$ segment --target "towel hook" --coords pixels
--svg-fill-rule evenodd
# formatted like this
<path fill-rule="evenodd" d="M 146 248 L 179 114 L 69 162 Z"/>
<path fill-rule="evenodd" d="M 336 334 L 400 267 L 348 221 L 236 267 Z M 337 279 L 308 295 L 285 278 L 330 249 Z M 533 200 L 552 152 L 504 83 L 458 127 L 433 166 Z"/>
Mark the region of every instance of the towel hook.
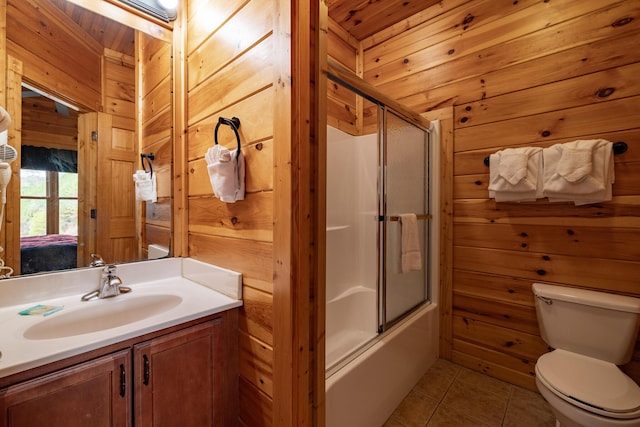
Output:
<path fill-rule="evenodd" d="M 622 154 L 626 152 L 628 148 L 628 144 L 622 141 L 618 141 L 613 143 L 612 148 L 614 155 Z M 483 161 L 484 165 L 488 167 L 490 166 L 490 157 L 488 156 L 483 159 Z"/>
<path fill-rule="evenodd" d="M 233 130 L 235 134 L 237 142 L 237 147 L 236 160 L 239 156 L 241 151 L 241 142 L 240 137 L 238 131 L 240 124 L 240 119 L 236 117 L 229 119 L 223 117 L 219 117 L 218 122 L 216 125 L 214 132 L 214 140 L 216 145 L 218 145 L 218 131 L 221 124 L 229 125 Z"/>
<path fill-rule="evenodd" d="M 153 152 L 152 152 L 148 154 L 142 153 L 140 154 L 141 160 L 141 164 L 144 171 L 147 172 L 147 170 L 145 166 L 145 161 L 144 161 L 146 158 L 149 167 L 150 177 L 153 177 L 153 173 L 152 162 L 155 158 L 155 156 Z"/>

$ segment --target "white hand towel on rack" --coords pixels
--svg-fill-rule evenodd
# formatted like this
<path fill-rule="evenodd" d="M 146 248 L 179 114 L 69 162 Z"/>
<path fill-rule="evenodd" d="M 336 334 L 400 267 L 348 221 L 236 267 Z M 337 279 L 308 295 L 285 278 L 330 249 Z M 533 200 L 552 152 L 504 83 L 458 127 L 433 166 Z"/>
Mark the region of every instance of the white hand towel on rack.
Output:
<path fill-rule="evenodd" d="M 515 201 L 533 201 L 537 198 L 542 197 L 542 183 L 540 177 L 542 169 L 542 149 L 538 147 L 521 147 L 502 150 L 490 155 L 490 169 L 489 196 L 498 202 Z"/>
<path fill-rule="evenodd" d="M 401 272 L 404 273 L 411 271 L 418 271 L 422 269 L 422 260 L 416 214 L 399 214 L 399 221 L 401 225 Z"/>
<path fill-rule="evenodd" d="M 144 170 L 137 170 L 133 177 L 135 188 L 135 196 L 137 201 L 146 201 L 156 203 L 157 199 L 156 176 Z"/>
<path fill-rule="evenodd" d="M 216 144 L 207 151 L 205 158 L 208 164 L 208 173 L 210 178 L 210 182 L 215 196 L 224 202 L 231 203 L 240 200 L 244 200 L 245 190 L 244 178 L 245 172 L 244 158 L 242 152 L 238 153 L 237 150 L 229 150 L 222 145 Z"/>
<path fill-rule="evenodd" d="M 612 185 L 615 180 L 614 162 L 611 142 L 601 139 L 597 140 L 579 140 L 562 144 L 557 144 L 545 149 L 543 153 L 545 165 L 544 178 L 544 195 L 552 202 L 573 201 L 576 206 L 610 200 L 612 196 Z"/>

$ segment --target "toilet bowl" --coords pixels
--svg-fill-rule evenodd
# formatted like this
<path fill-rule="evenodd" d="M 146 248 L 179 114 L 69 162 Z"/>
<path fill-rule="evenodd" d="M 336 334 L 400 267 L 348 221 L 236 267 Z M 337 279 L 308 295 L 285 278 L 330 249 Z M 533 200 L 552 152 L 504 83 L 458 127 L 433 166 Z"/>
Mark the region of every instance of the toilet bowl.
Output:
<path fill-rule="evenodd" d="M 554 350 L 541 356 L 536 363 L 536 385 L 541 394 L 549 404 L 561 427 L 640 427 L 640 387 L 617 366 L 630 360 L 640 325 L 640 299 L 579 289 L 540 284 L 533 284 L 533 291 L 536 297 L 536 309 L 542 337 Z"/>
<path fill-rule="evenodd" d="M 539 391 L 551 407 L 554 414 L 562 427 L 613 427 L 617 426 L 636 427 L 640 426 L 640 387 L 627 376 L 614 364 L 560 350 L 556 350 L 540 357 L 536 366 L 536 384 Z"/>

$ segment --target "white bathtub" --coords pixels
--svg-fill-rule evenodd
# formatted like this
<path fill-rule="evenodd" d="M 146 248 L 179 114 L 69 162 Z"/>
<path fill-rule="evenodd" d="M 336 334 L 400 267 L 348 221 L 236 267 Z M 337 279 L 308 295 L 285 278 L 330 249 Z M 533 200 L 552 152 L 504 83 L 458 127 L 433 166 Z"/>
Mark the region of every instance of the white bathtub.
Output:
<path fill-rule="evenodd" d="M 375 343 L 354 359 L 330 375 L 326 380 L 326 427 L 381 427 L 397 406 L 438 357 L 439 317 L 437 304 L 427 303 L 408 316 L 388 331 L 376 339 Z M 329 318 L 329 305 L 326 313 Z"/>

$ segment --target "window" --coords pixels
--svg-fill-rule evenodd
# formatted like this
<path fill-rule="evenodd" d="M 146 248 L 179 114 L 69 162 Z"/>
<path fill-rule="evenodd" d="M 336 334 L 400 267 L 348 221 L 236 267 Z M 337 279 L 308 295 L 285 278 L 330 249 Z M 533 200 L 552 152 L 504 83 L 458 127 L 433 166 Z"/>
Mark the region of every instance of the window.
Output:
<path fill-rule="evenodd" d="M 21 180 L 21 198 L 20 223 L 21 237 L 51 234 L 60 234 L 77 235 L 78 223 L 78 180 L 77 173 L 49 171 L 35 170 L 22 168 L 20 172 Z"/>

